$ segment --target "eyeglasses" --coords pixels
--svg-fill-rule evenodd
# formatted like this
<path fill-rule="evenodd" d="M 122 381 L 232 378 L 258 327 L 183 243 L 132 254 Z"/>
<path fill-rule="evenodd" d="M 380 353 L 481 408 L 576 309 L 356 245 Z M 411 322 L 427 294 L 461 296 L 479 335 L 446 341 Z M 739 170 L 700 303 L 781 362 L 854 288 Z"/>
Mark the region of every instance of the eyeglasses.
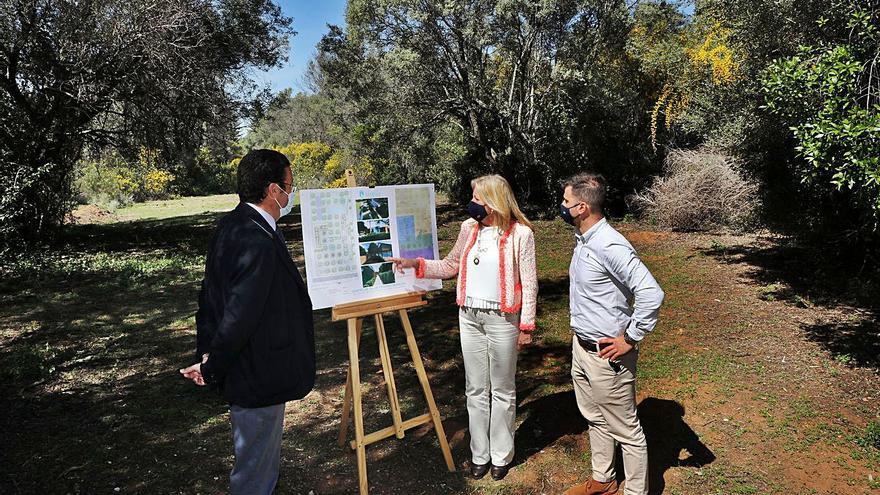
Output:
<path fill-rule="evenodd" d="M 290 193 L 286 193 L 291 195 L 295 194 L 298 189 L 298 187 L 293 185 L 293 183 L 282 182 L 281 184 L 282 184 L 286 187 L 291 187 L 291 189 Z"/>

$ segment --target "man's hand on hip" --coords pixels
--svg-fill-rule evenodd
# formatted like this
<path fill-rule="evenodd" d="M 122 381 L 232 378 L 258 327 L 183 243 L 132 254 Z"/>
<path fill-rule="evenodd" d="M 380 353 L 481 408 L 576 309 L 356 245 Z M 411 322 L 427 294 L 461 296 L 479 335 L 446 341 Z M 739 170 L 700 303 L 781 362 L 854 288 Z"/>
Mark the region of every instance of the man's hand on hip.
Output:
<path fill-rule="evenodd" d="M 599 351 L 598 355 L 602 358 L 606 358 L 610 360 L 615 360 L 630 352 L 633 348 L 633 346 L 627 343 L 622 335 L 615 338 L 602 338 L 597 341 L 600 344 L 611 344 Z"/>

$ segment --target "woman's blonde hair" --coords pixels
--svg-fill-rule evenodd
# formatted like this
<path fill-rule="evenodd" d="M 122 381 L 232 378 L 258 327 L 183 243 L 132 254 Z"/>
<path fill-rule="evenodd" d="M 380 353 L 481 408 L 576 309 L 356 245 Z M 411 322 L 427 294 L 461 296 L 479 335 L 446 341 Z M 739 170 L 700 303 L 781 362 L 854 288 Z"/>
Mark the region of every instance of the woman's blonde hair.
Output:
<path fill-rule="evenodd" d="M 499 175 L 486 175 L 471 180 L 472 188 L 482 200 L 486 204 L 495 211 L 494 226 L 506 231 L 512 219 L 519 223 L 533 229 L 532 225 L 520 209 L 507 180 Z"/>

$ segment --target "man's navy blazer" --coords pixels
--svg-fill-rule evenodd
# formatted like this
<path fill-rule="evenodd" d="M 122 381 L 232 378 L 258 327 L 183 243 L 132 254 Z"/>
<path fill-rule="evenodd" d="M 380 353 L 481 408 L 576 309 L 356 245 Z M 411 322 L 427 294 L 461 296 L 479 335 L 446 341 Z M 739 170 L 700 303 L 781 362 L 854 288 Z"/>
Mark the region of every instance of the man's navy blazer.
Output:
<path fill-rule="evenodd" d="M 281 238 L 258 212 L 245 203 L 241 203 L 219 221 L 208 251 L 196 318 L 198 360 L 205 352 L 210 356 L 201 368 L 205 382 L 218 385 L 223 396 L 230 404 L 249 408 L 262 407 L 304 397 L 313 388 L 315 376 L 315 354 L 312 304 L 302 278 Z"/>

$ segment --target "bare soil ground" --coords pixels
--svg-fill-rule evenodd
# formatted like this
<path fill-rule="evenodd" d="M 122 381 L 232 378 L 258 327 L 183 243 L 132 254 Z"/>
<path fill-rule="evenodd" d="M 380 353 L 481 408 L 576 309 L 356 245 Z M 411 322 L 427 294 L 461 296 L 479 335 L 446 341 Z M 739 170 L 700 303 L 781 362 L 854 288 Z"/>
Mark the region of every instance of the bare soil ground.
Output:
<path fill-rule="evenodd" d="M 652 494 L 880 494 L 880 335 L 876 286 L 824 265 L 811 251 L 777 235 L 660 233 L 645 225 L 616 224 L 631 240 L 668 294 L 658 327 L 643 345 L 639 366 L 639 412 L 649 440 Z M 37 257 L 2 261 L 0 268 L 0 422 L 0 493 L 225 493 L 232 457 L 228 407 L 214 394 L 180 379 L 176 370 L 191 360 L 197 292 L 207 241 L 219 214 L 210 213 L 102 224 L 90 220 L 69 227 L 54 249 Z M 578 415 L 571 386 L 567 272 L 573 240 L 569 227 L 557 222 L 537 222 L 540 283 L 538 331 L 535 345 L 521 352 L 518 370 L 518 422 L 515 466 L 504 481 L 474 480 L 446 471 L 433 430 L 425 427 L 368 447 L 369 484 L 373 494 L 557 494 L 590 475 L 586 422 Z M 328 310 L 315 313 L 319 364 L 317 387 L 306 399 L 288 404 L 279 494 L 355 494 L 358 482 L 353 452 L 336 446 L 347 359 L 344 324 L 330 322 Z M 464 385 L 452 281 L 411 317 L 457 465 L 469 459 Z M 363 339 L 366 427 L 374 431 L 391 423 L 373 330 L 368 324 Z M 394 318 L 385 319 L 405 417 L 426 411 L 401 330 Z M 462 217 L 457 207 L 439 207 L 441 253 L 449 251 Z M 296 216 L 285 223 L 287 239 L 301 239 Z M 301 258 L 302 246 L 291 241 L 291 253 Z"/>

